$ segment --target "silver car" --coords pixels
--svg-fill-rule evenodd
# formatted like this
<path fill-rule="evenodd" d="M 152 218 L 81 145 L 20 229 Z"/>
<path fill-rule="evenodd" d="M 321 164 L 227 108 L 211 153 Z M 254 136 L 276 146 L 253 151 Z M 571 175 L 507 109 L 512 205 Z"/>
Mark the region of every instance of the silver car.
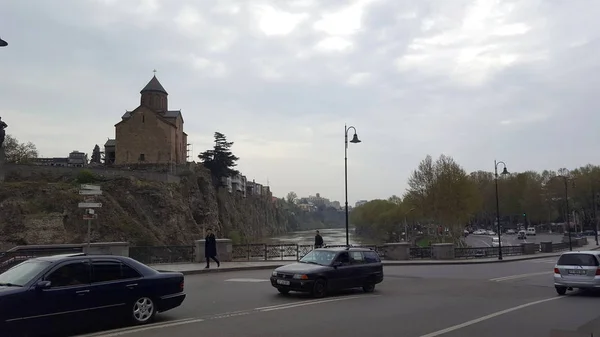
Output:
<path fill-rule="evenodd" d="M 554 283 L 556 291 L 560 295 L 564 295 L 567 290 L 573 290 L 573 288 L 583 289 L 600 288 L 600 251 L 574 251 L 563 253 L 558 260 L 554 268 Z"/>

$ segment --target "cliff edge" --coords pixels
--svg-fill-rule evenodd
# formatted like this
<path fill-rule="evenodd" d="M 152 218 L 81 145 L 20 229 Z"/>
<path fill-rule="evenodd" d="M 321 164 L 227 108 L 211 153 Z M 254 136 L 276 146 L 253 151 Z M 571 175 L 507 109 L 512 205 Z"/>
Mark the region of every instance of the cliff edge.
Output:
<path fill-rule="evenodd" d="M 216 230 L 219 237 L 232 237 L 236 241 L 251 241 L 283 233 L 290 229 L 290 216 L 273 198 L 261 196 L 244 197 L 237 193 L 229 193 L 226 189 L 213 187 L 210 173 L 202 165 L 193 165 L 176 175 L 176 179 L 147 179 L 160 173 L 149 173 L 47 167 L 33 167 L 22 165 L 7 166 L 5 183 L 0 183 L 0 244 L 9 245 L 75 243 L 87 242 L 87 222 L 83 218 L 84 210 L 77 207 L 84 200 L 79 194 L 79 183 L 91 183 L 102 186 L 103 194 L 96 199 L 103 204 L 97 211 L 98 219 L 92 221 L 92 242 L 109 241 L 127 241 L 134 245 L 189 245 L 195 240 L 202 238 L 204 229 L 210 227 Z"/>

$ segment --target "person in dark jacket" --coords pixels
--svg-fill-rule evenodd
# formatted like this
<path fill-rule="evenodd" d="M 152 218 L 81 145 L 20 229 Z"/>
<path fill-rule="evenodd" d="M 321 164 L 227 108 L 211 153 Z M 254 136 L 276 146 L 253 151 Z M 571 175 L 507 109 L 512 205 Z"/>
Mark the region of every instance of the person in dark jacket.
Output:
<path fill-rule="evenodd" d="M 207 234 L 205 238 L 205 253 L 206 263 L 207 263 L 205 268 L 210 268 L 210 259 L 214 260 L 217 264 L 217 267 L 220 267 L 220 261 L 217 259 L 216 254 L 217 256 L 216 238 L 211 228 L 207 229 Z"/>
<path fill-rule="evenodd" d="M 324 245 L 324 241 L 321 235 L 320 234 L 319 230 L 316 231 L 315 239 L 314 248 L 322 248 Z"/>

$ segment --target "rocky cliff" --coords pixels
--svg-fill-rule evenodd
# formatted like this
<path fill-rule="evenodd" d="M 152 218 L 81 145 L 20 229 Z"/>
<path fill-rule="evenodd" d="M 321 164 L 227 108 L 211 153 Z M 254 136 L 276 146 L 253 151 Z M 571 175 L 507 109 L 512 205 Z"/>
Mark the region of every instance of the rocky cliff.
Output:
<path fill-rule="evenodd" d="M 210 227 L 216 230 L 219 237 L 233 236 L 236 241 L 253 240 L 282 233 L 290 229 L 288 213 L 269 197 L 253 196 L 244 197 L 240 194 L 231 194 L 225 189 L 213 187 L 211 175 L 203 166 L 193 166 L 178 174 L 178 182 L 165 182 L 148 179 L 132 174 L 102 174 L 95 171 L 39 169 L 13 169 L 6 173 L 6 183 L 0 183 L 0 243 L 19 244 L 81 243 L 87 240 L 87 223 L 82 218 L 84 210 L 77 207 L 83 198 L 78 193 L 80 182 L 93 183 L 101 186 L 104 194 L 97 199 L 104 205 L 97 211 L 98 219 L 92 221 L 92 241 L 127 241 L 135 245 L 189 245 L 194 240 L 202 238 L 204 229 Z"/>

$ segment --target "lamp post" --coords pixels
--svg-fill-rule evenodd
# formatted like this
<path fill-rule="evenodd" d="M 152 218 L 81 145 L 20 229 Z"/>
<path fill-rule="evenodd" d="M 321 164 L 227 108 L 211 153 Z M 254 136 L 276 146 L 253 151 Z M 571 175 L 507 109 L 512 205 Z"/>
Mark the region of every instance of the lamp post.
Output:
<path fill-rule="evenodd" d="M 348 137 L 348 133 L 351 128 L 355 133 L 349 143 L 358 143 L 362 142 L 358 138 L 356 128 L 352 126 L 345 125 L 345 155 L 344 159 L 345 163 L 345 220 L 346 242 L 346 246 L 348 247 L 350 246 L 349 241 L 349 219 L 348 196 L 348 167 L 347 162 L 348 142 L 349 144 Z"/>
<path fill-rule="evenodd" d="M 6 47 L 8 44 L 6 41 L 0 38 L 0 47 Z"/>
<path fill-rule="evenodd" d="M 494 163 L 495 169 L 494 173 L 495 175 L 495 192 L 496 200 L 497 222 L 497 233 L 499 241 L 498 244 L 498 260 L 503 260 L 502 251 L 501 232 L 501 228 L 499 208 L 499 204 L 498 183 L 498 165 L 503 164 L 503 170 L 501 174 L 504 175 L 509 174 L 505 163 L 501 161 L 496 161 L 495 159 Z"/>
<path fill-rule="evenodd" d="M 570 214 L 568 196 L 568 181 L 570 178 L 566 176 L 562 175 L 558 175 L 554 177 L 563 179 L 564 185 L 565 200 L 566 214 L 567 229 L 569 241 L 569 250 L 572 251 L 572 244 L 571 231 L 570 218 Z"/>

